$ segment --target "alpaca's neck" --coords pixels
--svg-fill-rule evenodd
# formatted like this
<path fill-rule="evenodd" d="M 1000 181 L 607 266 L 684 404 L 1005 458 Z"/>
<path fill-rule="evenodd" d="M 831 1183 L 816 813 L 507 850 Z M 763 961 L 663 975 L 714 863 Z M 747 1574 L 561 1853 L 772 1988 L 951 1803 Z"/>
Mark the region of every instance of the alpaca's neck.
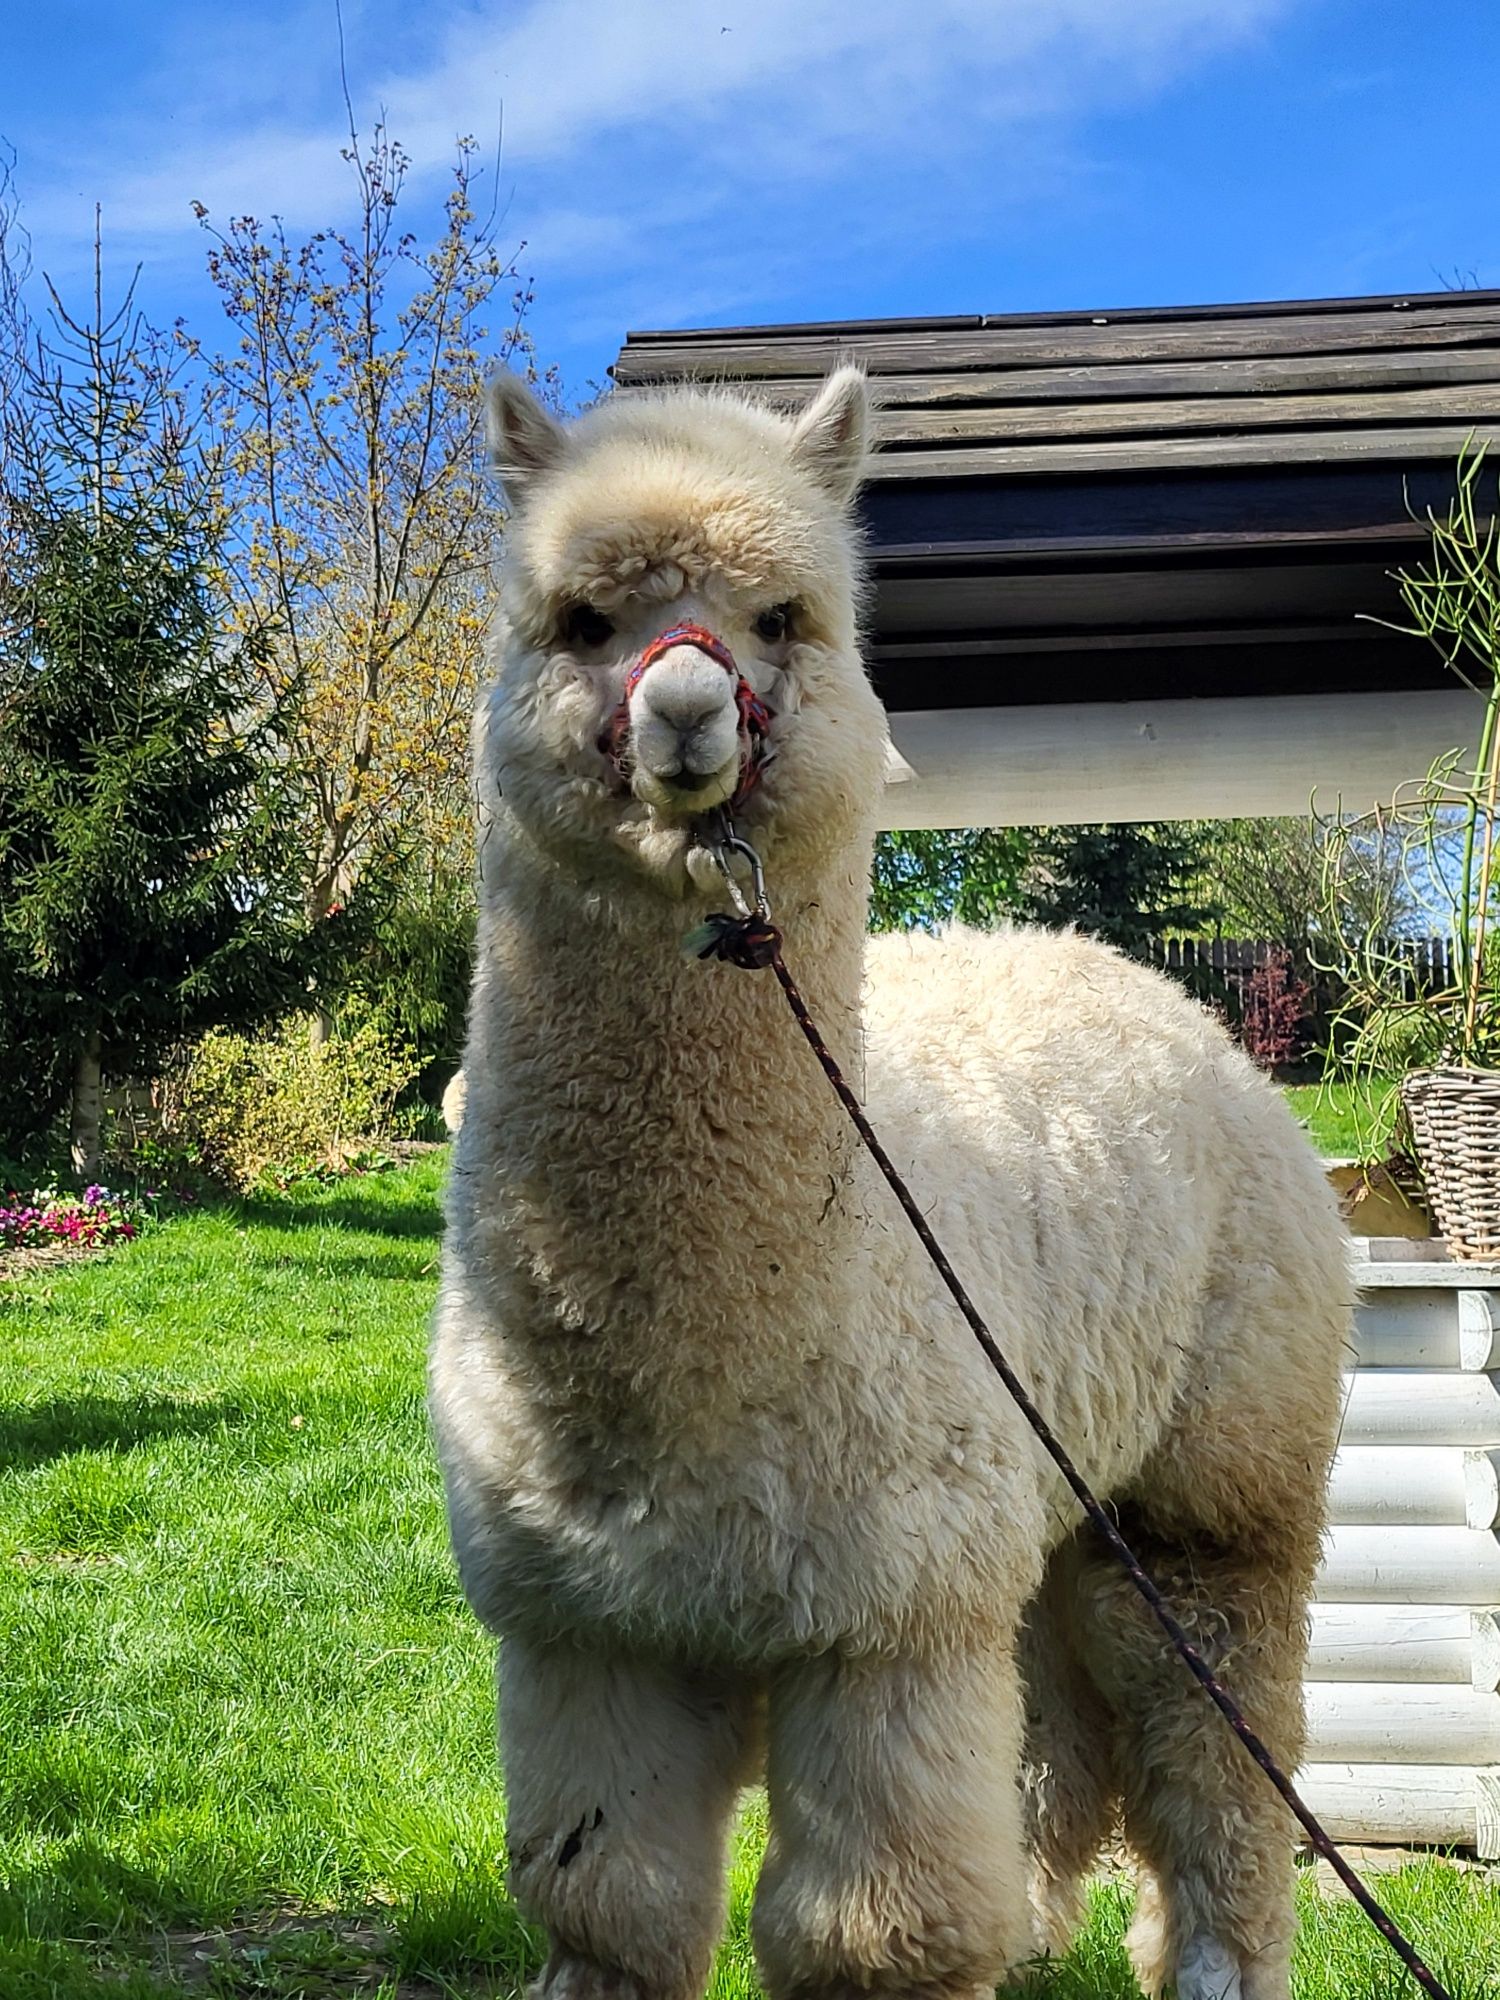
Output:
<path fill-rule="evenodd" d="M 590 1376 L 613 1378 L 614 1394 L 674 1408 L 716 1397 L 727 1367 L 786 1371 L 794 1357 L 757 1347 L 761 1328 L 800 1321 L 826 1329 L 848 1321 L 834 1293 L 851 1271 L 859 1218 L 848 1194 L 852 1148 L 844 1115 L 791 1016 L 774 975 L 683 958 L 681 936 L 711 904 L 676 904 L 643 888 L 606 900 L 579 890 L 561 871 L 518 841 L 506 852 L 481 935 L 482 984 L 470 1110 L 497 1134 L 506 1199 L 523 1217 L 531 1269 L 558 1274 L 553 1291 L 542 1280 L 534 1320 L 545 1349 L 571 1326 L 590 1339 Z M 868 857 L 861 848 L 811 882 L 770 883 L 789 963 L 827 1040 L 857 1089 L 860 1081 L 860 1006 Z M 577 1379 L 559 1351 L 548 1364 Z"/>
<path fill-rule="evenodd" d="M 818 1105 L 817 1125 L 836 1125 L 842 1115 L 807 1052 L 772 974 L 699 961 L 683 953 L 683 937 L 709 909 L 725 907 L 726 894 L 677 902 L 644 885 L 601 895 L 519 841 L 512 841 L 484 938 L 486 959 L 524 1003 L 499 1008 L 493 1024 L 514 1056 L 530 1051 L 545 1057 L 534 1080 L 542 1113 L 550 1095 L 575 1105 L 598 1093 L 594 1109 L 616 1123 L 627 1114 L 632 1077 L 650 1123 L 641 1145 L 648 1148 L 663 1116 L 691 1129 L 714 1092 L 732 1089 L 746 1116 L 761 1122 L 807 1117 L 806 1107 L 783 1112 L 793 1098 L 811 1097 Z M 861 992 L 867 911 L 868 854 L 859 845 L 813 880 L 782 879 L 769 884 L 787 958 L 830 1045 L 858 1081 Z M 670 1104 L 662 1104 L 657 1082 L 669 1075 L 678 1089 Z"/>

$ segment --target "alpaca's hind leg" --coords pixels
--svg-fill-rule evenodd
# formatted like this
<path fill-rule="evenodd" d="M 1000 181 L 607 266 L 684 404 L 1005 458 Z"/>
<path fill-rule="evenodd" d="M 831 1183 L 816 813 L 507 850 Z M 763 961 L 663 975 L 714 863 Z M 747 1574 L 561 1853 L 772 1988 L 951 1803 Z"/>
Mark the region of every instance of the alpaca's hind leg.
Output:
<path fill-rule="evenodd" d="M 735 1793 L 749 1777 L 754 1735 L 752 1704 L 745 1692 L 713 1676 L 674 1671 L 585 1646 L 541 1645 L 513 1635 L 502 1642 L 499 1667 L 501 1748 L 506 1786 L 511 1890 L 524 1911 L 546 1926 L 552 1951 L 536 1992 L 548 2000 L 697 2000 L 703 1989 L 724 1916 L 726 1836 Z"/>
<path fill-rule="evenodd" d="M 768 1778 L 771 1836 L 755 1908 L 754 1935 L 766 1989 L 777 2000 L 853 2000 L 853 1996 L 988 1996 L 1004 1967 L 1030 1952 L 1017 1777 L 1021 1724 L 1019 1680 L 1009 1646 L 929 1661 L 846 1661 L 828 1656 L 781 1670 L 770 1690 Z"/>
<path fill-rule="evenodd" d="M 1090 1664 L 1118 1718 L 1117 1755 L 1129 1841 L 1150 1871 L 1129 1943 L 1147 1992 L 1173 1991 L 1179 2000 L 1288 2000 L 1289 1958 L 1294 1929 L 1293 1824 L 1277 1794 L 1147 1616 L 1122 1572 L 1091 1557 L 1080 1585 L 1079 1615 L 1090 1631 Z M 1165 1543 L 1132 1530 L 1132 1539 L 1190 1635 L 1285 1770 L 1295 1769 L 1303 1744 L 1302 1672 L 1305 1650 L 1304 1617 L 1311 1548 L 1260 1551 Z"/>
<path fill-rule="evenodd" d="M 1023 1624 L 1020 1651 L 1026 1702 L 1023 1796 L 1037 1946 L 1046 1952 L 1061 1953 L 1070 1943 L 1082 1916 L 1082 1885 L 1119 1817 L 1119 1791 L 1114 1769 L 1114 1717 L 1078 1655 L 1072 1610 L 1081 1552 L 1077 1538 L 1057 1550 Z"/>

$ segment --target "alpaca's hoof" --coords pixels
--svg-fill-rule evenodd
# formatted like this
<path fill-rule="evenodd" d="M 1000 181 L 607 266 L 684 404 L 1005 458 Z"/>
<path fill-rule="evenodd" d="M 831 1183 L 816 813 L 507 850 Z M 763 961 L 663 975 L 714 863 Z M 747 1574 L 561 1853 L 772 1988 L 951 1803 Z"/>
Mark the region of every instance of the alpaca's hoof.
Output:
<path fill-rule="evenodd" d="M 1241 1972 L 1234 1954 L 1216 1938 L 1200 1931 L 1189 1940 L 1179 1959 L 1174 1989 L 1177 2000 L 1242 2000 Z"/>
<path fill-rule="evenodd" d="M 647 1990 L 636 1976 L 621 1968 L 567 1950 L 553 1950 L 539 1978 L 528 1990 L 527 2000 L 647 2000 Z"/>

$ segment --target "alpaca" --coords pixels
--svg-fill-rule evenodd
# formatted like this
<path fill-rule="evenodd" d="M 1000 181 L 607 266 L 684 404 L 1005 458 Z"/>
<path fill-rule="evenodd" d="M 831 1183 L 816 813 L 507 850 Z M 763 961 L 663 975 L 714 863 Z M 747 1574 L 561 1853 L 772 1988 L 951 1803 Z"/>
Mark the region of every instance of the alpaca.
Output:
<path fill-rule="evenodd" d="M 431 1364 L 431 1404 L 461 1580 L 478 1616 L 497 1633 L 511 1890 L 550 1935 L 545 2000 L 690 2000 L 702 1991 L 724 1915 L 726 1839 L 737 1792 L 764 1773 L 772 1829 L 753 1914 L 756 1955 L 772 2000 L 983 1995 L 1007 1966 L 1068 1939 L 1084 1876 L 1120 1818 L 1145 1875 L 1131 1946 L 1145 1986 L 1190 2000 L 1286 2000 L 1292 1919 L 1292 1821 L 1105 1558 L 953 1308 L 803 1044 L 772 976 L 685 957 L 682 934 L 726 897 L 703 841 L 704 814 L 750 778 L 739 673 L 770 710 L 764 760 L 736 818 L 763 858 L 788 957 L 815 1017 L 1020 1375 L 1285 1764 L 1302 1750 L 1301 1672 L 1351 1294 L 1343 1237 L 1318 1165 L 1280 1099 L 1204 1011 L 1160 977 L 1079 936 L 1022 930 L 866 939 L 867 881 L 888 730 L 858 656 L 859 546 L 851 511 L 866 442 L 863 380 L 838 371 L 797 420 L 715 391 L 615 399 L 563 427 L 507 376 L 491 391 L 491 437 L 513 504 L 493 675 L 475 728 L 482 824 L 477 968 Z M 730 672 L 691 635 L 641 653 L 685 620 L 731 650 Z"/>
<path fill-rule="evenodd" d="M 453 1076 L 445 1087 L 441 1100 L 441 1111 L 445 1126 L 450 1135 L 456 1134 L 462 1126 L 466 1099 L 466 1084 L 464 1074 L 461 1068 Z"/>

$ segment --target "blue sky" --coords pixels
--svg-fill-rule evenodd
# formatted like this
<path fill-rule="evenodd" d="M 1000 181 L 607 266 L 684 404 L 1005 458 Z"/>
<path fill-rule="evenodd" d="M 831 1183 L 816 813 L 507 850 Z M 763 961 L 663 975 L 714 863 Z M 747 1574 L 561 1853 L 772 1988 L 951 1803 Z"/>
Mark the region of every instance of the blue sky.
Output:
<path fill-rule="evenodd" d="M 415 161 L 417 206 L 437 198 L 455 134 L 505 135 L 500 173 L 507 235 L 537 283 L 537 346 L 575 392 L 602 375 L 627 327 L 1187 302 L 1428 289 L 1459 280 L 1500 286 L 1500 171 L 1493 130 L 1500 85 L 1500 0 L 1029 0 L 511 0 L 511 4 L 345 0 L 350 90 L 364 124 L 381 109 Z M 281 213 L 295 231 L 339 219 L 348 202 L 334 0 L 272 0 L 211 7 L 185 0 L 14 0 L 0 77 L 0 135 L 11 144 L 36 264 L 76 288 L 88 265 L 93 201 L 102 201 L 111 269 L 142 263 L 141 297 L 159 321 L 184 313 L 207 341 L 218 335 L 192 200 L 216 215 Z"/>

